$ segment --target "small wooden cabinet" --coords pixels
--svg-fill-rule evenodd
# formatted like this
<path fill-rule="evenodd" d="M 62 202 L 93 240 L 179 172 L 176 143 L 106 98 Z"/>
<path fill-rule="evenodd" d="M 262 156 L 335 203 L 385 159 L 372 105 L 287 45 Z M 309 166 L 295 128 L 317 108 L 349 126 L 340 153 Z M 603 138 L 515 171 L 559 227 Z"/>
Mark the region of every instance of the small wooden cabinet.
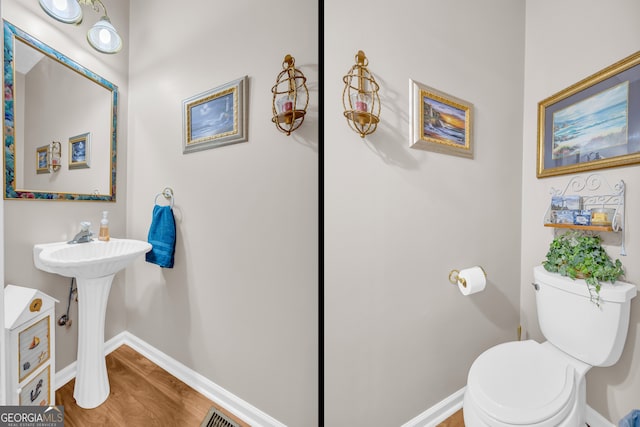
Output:
<path fill-rule="evenodd" d="M 6 358 L 7 388 L 7 405 L 46 406 L 55 405 L 55 389 L 54 385 L 55 369 L 55 330 L 54 307 L 57 300 L 36 289 L 7 285 L 4 290 L 5 341 L 8 354 Z"/>

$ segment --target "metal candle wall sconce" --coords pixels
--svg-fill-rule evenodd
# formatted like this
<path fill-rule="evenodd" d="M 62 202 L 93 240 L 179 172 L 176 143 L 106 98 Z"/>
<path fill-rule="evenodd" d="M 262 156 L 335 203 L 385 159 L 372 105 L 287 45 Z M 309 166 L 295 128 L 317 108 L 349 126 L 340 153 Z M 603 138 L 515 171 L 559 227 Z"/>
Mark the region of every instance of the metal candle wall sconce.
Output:
<path fill-rule="evenodd" d="M 379 122 L 380 110 L 379 86 L 368 69 L 368 60 L 362 50 L 357 52 L 356 59 L 356 63 L 343 78 L 345 85 L 343 93 L 343 98 L 344 114 L 350 127 L 359 134 L 363 138 L 367 135 L 373 133 L 376 129 Z"/>
<path fill-rule="evenodd" d="M 295 68 L 295 60 L 291 55 L 287 54 L 284 59 L 283 64 L 283 69 L 277 77 L 276 83 L 271 90 L 273 94 L 272 105 L 272 109 L 273 115 L 272 120 L 280 132 L 284 133 L 288 136 L 294 131 L 300 127 L 304 120 L 308 103 L 308 90 L 306 84 L 306 78 L 302 72 Z"/>
<path fill-rule="evenodd" d="M 61 143 L 58 141 L 54 141 L 49 144 L 48 167 L 50 172 L 57 172 L 61 167 Z"/>

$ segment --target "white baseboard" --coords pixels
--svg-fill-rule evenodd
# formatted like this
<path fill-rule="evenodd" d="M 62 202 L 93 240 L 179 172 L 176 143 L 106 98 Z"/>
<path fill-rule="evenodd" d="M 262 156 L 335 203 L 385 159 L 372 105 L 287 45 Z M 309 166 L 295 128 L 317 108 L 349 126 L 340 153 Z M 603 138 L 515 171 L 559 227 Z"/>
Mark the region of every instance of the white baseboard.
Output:
<path fill-rule="evenodd" d="M 402 427 L 435 427 L 463 407 L 463 403 L 465 387 L 459 390 L 427 410 L 403 425 Z M 590 427 L 617 427 L 588 405 L 585 412 L 585 419 Z"/>
<path fill-rule="evenodd" d="M 460 409 L 462 408 L 465 388 L 464 387 L 451 395 L 403 425 L 402 427 L 435 427 Z"/>
<path fill-rule="evenodd" d="M 589 406 L 587 405 L 585 413 L 585 420 L 589 425 L 591 427 L 617 427 L 599 413 Z"/>
<path fill-rule="evenodd" d="M 286 427 L 286 426 L 223 388 L 147 343 L 129 332 L 125 331 L 105 342 L 105 356 L 124 344 L 127 345 L 149 359 L 157 365 L 205 396 L 253 427 Z M 76 361 L 56 373 L 55 380 L 56 388 L 59 388 L 75 377 L 76 373 Z"/>

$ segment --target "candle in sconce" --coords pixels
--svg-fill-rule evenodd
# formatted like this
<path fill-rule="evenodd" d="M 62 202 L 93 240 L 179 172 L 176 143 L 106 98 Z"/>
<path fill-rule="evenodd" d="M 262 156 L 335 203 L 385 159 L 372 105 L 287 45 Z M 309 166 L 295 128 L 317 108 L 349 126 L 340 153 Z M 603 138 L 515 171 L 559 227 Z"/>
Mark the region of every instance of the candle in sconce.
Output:
<path fill-rule="evenodd" d="M 289 112 L 293 110 L 293 101 L 290 96 L 284 96 L 278 100 L 278 103 L 280 110 L 281 113 Z"/>
<path fill-rule="evenodd" d="M 352 105 L 356 111 L 361 112 L 367 112 L 369 107 L 369 102 L 370 100 L 368 96 L 362 93 L 356 93 L 351 96 Z"/>

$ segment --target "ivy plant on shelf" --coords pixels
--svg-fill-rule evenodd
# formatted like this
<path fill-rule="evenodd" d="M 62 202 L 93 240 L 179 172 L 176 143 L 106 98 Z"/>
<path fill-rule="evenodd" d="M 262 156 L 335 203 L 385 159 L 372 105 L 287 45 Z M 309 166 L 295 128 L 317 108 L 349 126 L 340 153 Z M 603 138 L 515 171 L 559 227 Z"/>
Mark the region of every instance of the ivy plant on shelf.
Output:
<path fill-rule="evenodd" d="M 591 300 L 599 307 L 600 303 L 599 294 L 602 282 L 609 282 L 613 283 L 624 276 L 624 267 L 619 259 L 613 261 L 602 246 L 600 236 L 587 234 L 576 231 L 572 231 L 556 236 L 551 243 L 545 260 L 542 264 L 547 271 L 552 272 L 575 279 L 585 279 Z"/>

